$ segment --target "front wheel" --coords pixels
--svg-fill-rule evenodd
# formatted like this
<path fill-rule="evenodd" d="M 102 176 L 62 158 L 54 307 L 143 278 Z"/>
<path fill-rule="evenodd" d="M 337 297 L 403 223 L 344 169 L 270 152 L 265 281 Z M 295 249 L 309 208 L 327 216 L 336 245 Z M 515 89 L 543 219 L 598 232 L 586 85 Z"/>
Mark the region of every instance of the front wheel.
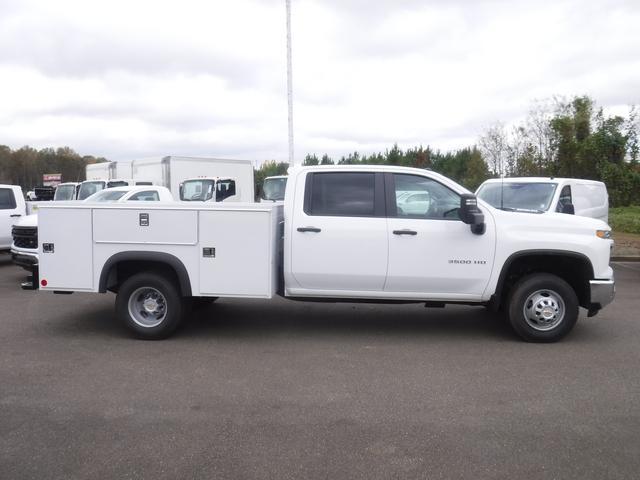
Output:
<path fill-rule="evenodd" d="M 509 321 L 512 327 L 521 338 L 530 342 L 554 342 L 559 340 L 569 333 L 577 321 L 579 310 L 578 299 L 574 290 L 566 281 L 552 274 L 537 273 L 522 278 L 514 287 L 509 299 L 508 310 Z"/>
<path fill-rule="evenodd" d="M 116 299 L 116 313 L 120 320 L 139 338 L 153 340 L 166 338 L 172 334 L 181 323 L 184 312 L 184 302 L 179 293 L 177 286 L 170 280 L 160 274 L 150 273 L 139 273 L 127 279 L 119 289 Z"/>

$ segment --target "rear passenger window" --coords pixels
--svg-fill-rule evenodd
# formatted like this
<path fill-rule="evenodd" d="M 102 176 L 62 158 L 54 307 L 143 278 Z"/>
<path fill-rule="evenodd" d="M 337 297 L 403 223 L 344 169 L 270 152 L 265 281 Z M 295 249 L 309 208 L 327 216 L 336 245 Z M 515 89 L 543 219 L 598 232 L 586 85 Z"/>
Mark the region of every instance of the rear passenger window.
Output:
<path fill-rule="evenodd" d="M 327 216 L 343 216 L 366 217 L 375 215 L 375 173 L 353 173 L 349 172 L 341 173 L 314 173 L 312 178 L 310 202 L 305 207 L 305 212 L 310 215 Z"/>
<path fill-rule="evenodd" d="M 11 189 L 4 188 L 0 188 L 0 210 L 11 209 L 16 209 L 16 203 L 14 195 Z"/>
<path fill-rule="evenodd" d="M 144 191 L 136 193 L 129 198 L 129 201 L 159 201 L 159 196 L 157 192 L 155 191 Z"/>

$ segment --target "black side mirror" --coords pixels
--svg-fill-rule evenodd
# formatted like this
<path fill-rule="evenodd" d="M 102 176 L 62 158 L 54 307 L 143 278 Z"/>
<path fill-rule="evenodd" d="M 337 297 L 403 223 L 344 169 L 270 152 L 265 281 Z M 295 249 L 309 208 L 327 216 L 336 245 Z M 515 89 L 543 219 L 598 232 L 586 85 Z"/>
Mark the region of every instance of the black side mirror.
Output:
<path fill-rule="evenodd" d="M 478 208 L 476 196 L 472 194 L 462 194 L 461 196 L 459 212 L 459 218 L 466 224 L 470 224 L 472 233 L 480 235 L 484 233 L 486 226 L 484 222 L 484 215 L 480 209 Z"/>
<path fill-rule="evenodd" d="M 575 208 L 573 204 L 571 203 L 567 203 L 562 206 L 562 212 L 560 213 L 575 215 Z"/>
<path fill-rule="evenodd" d="M 180 200 L 184 201 L 184 189 L 183 184 L 180 184 L 179 187 L 179 194 Z"/>

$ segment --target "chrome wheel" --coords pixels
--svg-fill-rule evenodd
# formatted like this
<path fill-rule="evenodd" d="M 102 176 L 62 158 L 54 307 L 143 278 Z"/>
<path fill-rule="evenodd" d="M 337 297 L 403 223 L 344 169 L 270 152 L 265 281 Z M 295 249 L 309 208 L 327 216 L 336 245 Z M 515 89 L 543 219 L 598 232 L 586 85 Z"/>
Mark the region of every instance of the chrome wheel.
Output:
<path fill-rule="evenodd" d="M 137 289 L 130 295 L 128 303 L 128 309 L 131 319 L 138 325 L 142 327 L 149 328 L 155 327 L 161 324 L 167 315 L 167 304 L 165 296 L 157 289 L 150 287 L 142 287 Z"/>
<path fill-rule="evenodd" d="M 548 331 L 553 329 L 561 323 L 565 314 L 565 304 L 561 296 L 553 290 L 547 290 L 546 289 L 536 291 L 527 297 L 526 301 L 524 302 L 523 313 L 526 323 L 532 328 L 539 331 Z"/>

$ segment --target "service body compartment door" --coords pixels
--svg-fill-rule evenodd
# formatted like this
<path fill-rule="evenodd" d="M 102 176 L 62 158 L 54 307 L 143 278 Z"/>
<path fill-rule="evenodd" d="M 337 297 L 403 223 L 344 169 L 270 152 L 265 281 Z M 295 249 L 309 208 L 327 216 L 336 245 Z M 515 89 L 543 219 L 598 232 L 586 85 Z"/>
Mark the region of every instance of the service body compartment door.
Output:
<path fill-rule="evenodd" d="M 270 298 L 274 295 L 276 287 L 277 236 L 278 210 L 274 208 L 270 210 L 200 210 L 199 215 L 200 241 L 199 245 L 200 265 L 200 291 L 202 295 L 252 297 Z"/>
<path fill-rule="evenodd" d="M 90 291 L 94 290 L 93 280 L 92 227 L 91 209 L 47 208 L 41 208 L 38 215 L 38 235 L 39 275 L 41 281 L 46 280 L 47 284 L 46 288 L 41 286 L 42 290 L 63 290 Z"/>
<path fill-rule="evenodd" d="M 111 243 L 173 245 L 195 245 L 197 241 L 197 214 L 196 210 L 174 209 L 157 209 L 105 208 L 94 210 L 93 220 L 94 226 L 94 239 L 96 243 Z"/>

